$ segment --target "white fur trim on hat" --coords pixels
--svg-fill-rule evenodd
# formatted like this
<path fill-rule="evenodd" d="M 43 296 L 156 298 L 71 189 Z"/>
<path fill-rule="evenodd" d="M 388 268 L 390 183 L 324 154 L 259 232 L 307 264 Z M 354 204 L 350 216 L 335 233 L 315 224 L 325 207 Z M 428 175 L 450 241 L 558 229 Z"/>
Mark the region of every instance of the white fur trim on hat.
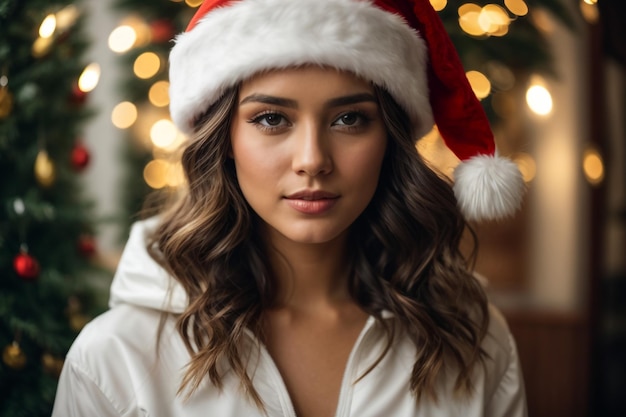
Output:
<path fill-rule="evenodd" d="M 454 190 L 460 209 L 468 220 L 476 221 L 488 219 L 502 219 L 510 216 L 520 208 L 525 189 L 524 181 L 516 164 L 509 159 L 497 156 L 478 155 L 460 163 L 454 171 Z"/>
<path fill-rule="evenodd" d="M 202 115 L 229 88 L 262 71 L 311 64 L 331 67 L 352 72 L 386 89 L 410 116 L 418 138 L 428 132 L 434 124 L 429 99 L 426 72 L 427 50 L 424 42 L 402 17 L 378 8 L 369 1 L 357 0 L 246 0 L 231 3 L 208 12 L 193 29 L 178 36 L 170 55 L 170 110 L 173 121 L 182 132 L 189 133 L 193 130 L 195 119 Z"/>

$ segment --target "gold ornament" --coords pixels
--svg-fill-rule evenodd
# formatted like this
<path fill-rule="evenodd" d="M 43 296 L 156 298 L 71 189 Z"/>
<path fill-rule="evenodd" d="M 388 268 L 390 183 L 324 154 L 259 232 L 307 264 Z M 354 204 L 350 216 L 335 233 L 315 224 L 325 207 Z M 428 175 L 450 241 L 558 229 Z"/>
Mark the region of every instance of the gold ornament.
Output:
<path fill-rule="evenodd" d="M 77 313 L 78 314 L 74 314 L 70 315 L 69 322 L 70 326 L 73 330 L 77 332 L 81 330 L 90 320 L 91 319 L 87 316 L 83 314 Z"/>
<path fill-rule="evenodd" d="M 10 345 L 6 346 L 3 352 L 3 362 L 8 366 L 13 369 L 18 370 L 22 369 L 26 363 L 26 356 L 21 349 L 17 341 L 15 341 Z"/>
<path fill-rule="evenodd" d="M 6 118 L 11 114 L 13 107 L 13 95 L 9 92 L 8 88 L 0 88 L 0 119 Z"/>
<path fill-rule="evenodd" d="M 39 184 L 44 187 L 49 187 L 54 183 L 56 175 L 55 171 L 55 167 L 53 161 L 49 157 L 47 151 L 41 150 L 38 154 L 36 158 L 34 168 L 35 176 Z"/>
<path fill-rule="evenodd" d="M 42 365 L 45 372 L 56 377 L 60 375 L 64 363 L 63 359 L 56 357 L 50 353 L 46 353 L 42 355 Z"/>

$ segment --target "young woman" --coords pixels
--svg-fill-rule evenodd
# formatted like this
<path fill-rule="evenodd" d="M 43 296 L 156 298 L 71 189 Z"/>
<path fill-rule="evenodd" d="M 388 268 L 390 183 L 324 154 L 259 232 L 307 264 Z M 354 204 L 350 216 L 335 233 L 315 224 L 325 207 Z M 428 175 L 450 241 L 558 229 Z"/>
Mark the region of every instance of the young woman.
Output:
<path fill-rule="evenodd" d="M 178 200 L 160 216 L 135 224 L 112 286 L 111 309 L 84 328 L 67 357 L 57 393 L 54 416 L 467 416 L 526 416 L 524 391 L 514 342 L 503 320 L 489 302 L 458 247 L 468 218 L 500 217 L 516 209 L 522 186 L 514 164 L 496 156 L 491 133 L 440 22 L 428 1 L 294 0 L 205 1 L 185 34 L 179 36 L 171 54 L 171 109 L 173 120 L 190 136 L 182 157 L 187 183 Z M 432 128 L 433 117 L 447 142 L 463 161 L 455 173 L 455 188 L 425 164 L 415 149 L 415 140 Z"/>

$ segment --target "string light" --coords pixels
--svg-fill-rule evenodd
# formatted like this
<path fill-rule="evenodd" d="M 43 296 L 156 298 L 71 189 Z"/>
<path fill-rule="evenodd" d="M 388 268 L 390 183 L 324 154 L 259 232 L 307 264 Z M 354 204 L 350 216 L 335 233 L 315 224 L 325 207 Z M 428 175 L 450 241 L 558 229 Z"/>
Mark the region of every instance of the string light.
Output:
<path fill-rule="evenodd" d="M 440 172 L 450 179 L 454 178 L 454 170 L 460 162 L 458 158 L 444 143 L 436 126 L 428 133 L 416 142 L 416 148 L 420 154 Z"/>
<path fill-rule="evenodd" d="M 468 71 L 466 75 L 474 93 L 481 100 L 485 98 L 490 94 L 491 90 L 491 83 L 485 75 L 478 71 Z"/>
<path fill-rule="evenodd" d="M 50 14 L 44 19 L 39 29 L 39 36 L 42 38 L 50 38 L 54 33 L 56 29 L 57 24 L 57 20 L 55 14 Z"/>
<path fill-rule="evenodd" d="M 80 90 L 84 92 L 89 92 L 93 90 L 97 85 L 99 81 L 101 70 L 99 63 L 91 63 L 84 69 L 78 81 L 78 85 Z"/>
<path fill-rule="evenodd" d="M 156 159 L 149 162 L 145 167 L 143 172 L 144 180 L 151 188 L 156 189 L 161 189 L 167 185 L 167 174 L 169 170 L 168 162 L 164 160 L 160 159 Z"/>
<path fill-rule="evenodd" d="M 190 7 L 194 8 L 199 6 L 202 4 L 203 0 L 185 0 L 185 3 Z"/>
<path fill-rule="evenodd" d="M 168 167 L 168 174 L 166 179 L 167 183 L 167 186 L 173 187 L 177 187 L 183 184 L 184 180 L 184 175 L 182 165 L 181 163 L 170 163 Z"/>
<path fill-rule="evenodd" d="M 478 22 L 479 15 L 481 10 L 480 6 L 470 3 L 463 5 L 459 7 L 458 11 L 459 17 L 459 24 L 462 30 L 471 35 L 476 36 L 480 36 L 484 34 L 484 33 Z"/>
<path fill-rule="evenodd" d="M 121 25 L 114 29 L 111 33 L 108 39 L 108 44 L 110 49 L 114 52 L 118 53 L 122 53 L 126 52 L 131 49 L 134 45 L 137 39 L 137 34 L 135 30 L 131 27 L 127 25 Z"/>
<path fill-rule="evenodd" d="M 61 32 L 63 32 L 72 27 L 80 15 L 79 9 L 74 5 L 68 5 L 56 13 L 56 23 L 57 29 Z"/>
<path fill-rule="evenodd" d="M 524 0 L 505 0 L 504 3 L 508 10 L 512 12 L 514 14 L 518 16 L 526 16 L 529 10 L 527 5 Z"/>
<path fill-rule="evenodd" d="M 592 147 L 590 147 L 584 151 L 583 156 L 583 171 L 588 182 L 592 185 L 598 185 L 603 181 L 604 177 L 604 165 L 603 160 L 598 150 Z"/>
<path fill-rule="evenodd" d="M 137 119 L 138 114 L 136 106 L 130 102 L 126 101 L 120 103 L 116 105 L 112 112 L 111 118 L 112 122 L 117 128 L 124 129 L 128 128 L 134 124 Z"/>
<path fill-rule="evenodd" d="M 32 53 L 35 58 L 40 58 L 46 55 L 49 51 L 55 39 L 51 36 L 46 38 L 44 37 L 38 37 L 33 44 L 32 49 Z"/>
<path fill-rule="evenodd" d="M 157 54 L 150 52 L 145 52 L 137 57 L 134 63 L 134 72 L 137 77 L 143 79 L 147 79 L 152 77 L 157 74 L 160 69 L 161 65 L 161 61 Z"/>
<path fill-rule="evenodd" d="M 178 132 L 175 126 L 171 120 L 167 119 L 161 119 L 154 123 L 150 131 L 150 137 L 152 142 L 154 146 L 161 148 L 166 148 L 172 145 L 176 139 Z"/>
<path fill-rule="evenodd" d="M 540 77 L 534 75 L 531 80 L 531 84 L 526 93 L 526 100 L 529 107 L 535 114 L 543 116 L 549 115 L 553 109 L 553 100 L 551 94 Z"/>
<path fill-rule="evenodd" d="M 597 7 L 597 0 L 580 0 L 580 7 L 581 13 L 584 19 L 589 23 L 594 24 L 599 21 L 599 11 Z"/>
<path fill-rule="evenodd" d="M 165 159 L 161 158 L 155 158 L 146 165 L 144 169 L 144 179 L 149 186 L 154 189 L 160 189 L 167 186 L 172 187 L 176 187 L 182 184 L 184 180 L 184 176 L 181 163 L 172 163 Z"/>
<path fill-rule="evenodd" d="M 500 6 L 493 4 L 488 4 L 482 8 L 479 17 L 479 23 L 485 32 L 490 34 L 499 35 L 503 30 L 506 32 L 510 23 L 510 19 L 506 11 Z"/>
<path fill-rule="evenodd" d="M 463 31 L 473 36 L 502 36 L 506 35 L 511 21 L 505 9 L 498 5 L 494 4 L 489 4 L 481 8 L 480 6 L 472 3 L 466 3 L 459 7 L 458 11 L 459 17 L 459 24 Z"/>
<path fill-rule="evenodd" d="M 433 7 L 436 11 L 440 11 L 444 9 L 447 5 L 447 0 L 430 0 L 430 2 Z"/>
<path fill-rule="evenodd" d="M 150 89 L 148 95 L 149 100 L 154 106 L 159 107 L 166 107 L 169 103 L 169 83 L 166 81 L 157 81 Z"/>

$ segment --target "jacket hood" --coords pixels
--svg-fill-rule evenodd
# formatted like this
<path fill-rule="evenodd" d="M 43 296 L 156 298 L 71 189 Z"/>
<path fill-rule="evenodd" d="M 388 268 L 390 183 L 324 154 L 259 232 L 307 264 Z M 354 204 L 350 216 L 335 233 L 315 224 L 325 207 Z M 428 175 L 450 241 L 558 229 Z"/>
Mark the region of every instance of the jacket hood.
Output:
<path fill-rule="evenodd" d="M 110 308 L 120 304 L 128 304 L 173 313 L 182 313 L 188 305 L 188 298 L 182 286 L 147 253 L 146 240 L 150 233 L 158 224 L 158 218 L 151 218 L 133 224 L 131 231 L 112 282 L 109 303 Z"/>

